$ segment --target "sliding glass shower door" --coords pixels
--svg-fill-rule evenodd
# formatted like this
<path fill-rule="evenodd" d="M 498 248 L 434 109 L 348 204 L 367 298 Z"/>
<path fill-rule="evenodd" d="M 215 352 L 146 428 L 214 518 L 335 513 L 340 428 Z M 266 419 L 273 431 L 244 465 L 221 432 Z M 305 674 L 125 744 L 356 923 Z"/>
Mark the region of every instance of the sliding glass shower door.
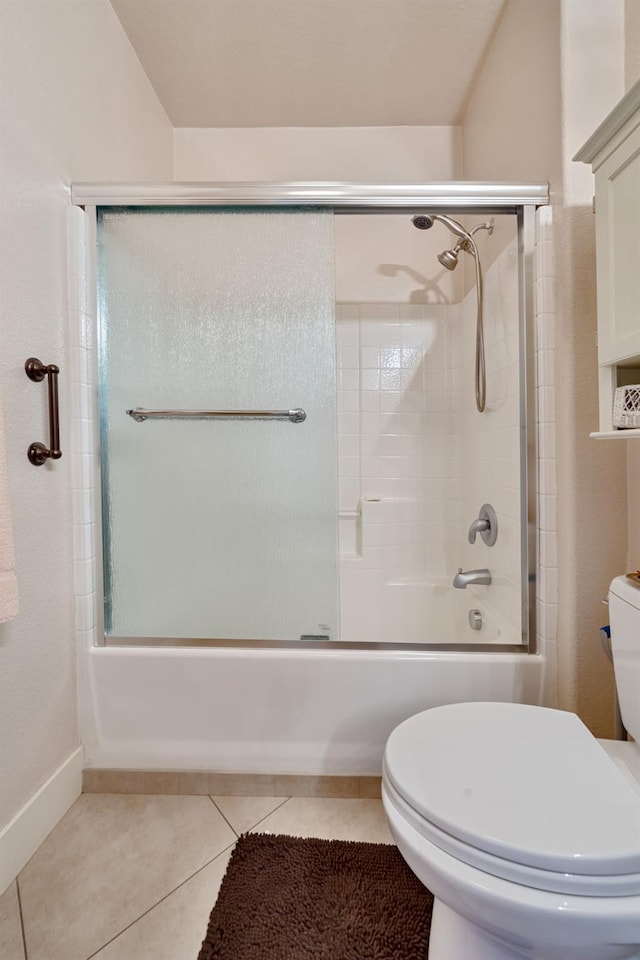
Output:
<path fill-rule="evenodd" d="M 101 440 L 106 634 L 113 637 L 294 640 L 338 635 L 333 220 L 332 212 L 175 209 L 101 209 L 98 222 Z"/>

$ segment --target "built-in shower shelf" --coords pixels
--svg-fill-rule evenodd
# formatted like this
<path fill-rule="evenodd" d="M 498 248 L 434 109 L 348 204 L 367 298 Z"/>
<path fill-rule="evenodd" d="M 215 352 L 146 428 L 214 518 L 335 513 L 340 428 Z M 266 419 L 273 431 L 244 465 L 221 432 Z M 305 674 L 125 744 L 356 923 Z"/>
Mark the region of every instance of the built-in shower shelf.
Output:
<path fill-rule="evenodd" d="M 631 429 L 619 429 L 615 430 L 589 433 L 591 438 L 600 439 L 623 439 L 640 438 L 640 428 L 633 428 Z"/>

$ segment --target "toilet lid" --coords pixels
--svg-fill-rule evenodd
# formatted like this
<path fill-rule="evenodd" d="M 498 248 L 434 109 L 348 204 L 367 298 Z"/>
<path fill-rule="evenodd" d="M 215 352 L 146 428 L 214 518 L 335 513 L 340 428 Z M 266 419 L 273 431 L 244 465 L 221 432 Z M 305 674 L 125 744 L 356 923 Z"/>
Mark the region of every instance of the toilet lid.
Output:
<path fill-rule="evenodd" d="M 408 719 L 392 732 L 385 749 L 385 777 L 416 814 L 463 843 L 516 864 L 569 874 L 598 877 L 640 874 L 640 798 L 577 716 L 566 712 L 511 703 L 463 703 L 434 708 Z"/>

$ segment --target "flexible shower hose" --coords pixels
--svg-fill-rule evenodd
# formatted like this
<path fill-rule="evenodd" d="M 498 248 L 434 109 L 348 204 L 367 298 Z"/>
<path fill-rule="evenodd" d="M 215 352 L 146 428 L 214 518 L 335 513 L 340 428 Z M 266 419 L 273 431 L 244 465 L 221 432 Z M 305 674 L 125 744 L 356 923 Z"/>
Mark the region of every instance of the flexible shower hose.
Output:
<path fill-rule="evenodd" d="M 484 412 L 486 404 L 486 371 L 483 321 L 483 278 L 478 249 L 473 238 L 470 234 L 468 241 L 475 262 L 476 272 L 477 304 L 476 333 L 475 378 L 475 399 L 478 412 Z"/>

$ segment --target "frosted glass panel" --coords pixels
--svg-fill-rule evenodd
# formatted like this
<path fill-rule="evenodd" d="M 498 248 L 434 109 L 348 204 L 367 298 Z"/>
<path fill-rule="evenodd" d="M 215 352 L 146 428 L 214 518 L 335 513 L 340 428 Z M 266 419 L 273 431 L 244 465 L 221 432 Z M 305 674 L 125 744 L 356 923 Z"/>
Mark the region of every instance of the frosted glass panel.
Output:
<path fill-rule="evenodd" d="M 285 639 L 338 634 L 335 364 L 332 213 L 317 212 L 172 210 L 104 210 L 98 223 L 106 629 L 114 636 L 252 639 Z M 125 411 L 135 407 L 164 410 L 284 410 L 304 408 L 305 422 L 183 419 L 134 421 Z"/>

